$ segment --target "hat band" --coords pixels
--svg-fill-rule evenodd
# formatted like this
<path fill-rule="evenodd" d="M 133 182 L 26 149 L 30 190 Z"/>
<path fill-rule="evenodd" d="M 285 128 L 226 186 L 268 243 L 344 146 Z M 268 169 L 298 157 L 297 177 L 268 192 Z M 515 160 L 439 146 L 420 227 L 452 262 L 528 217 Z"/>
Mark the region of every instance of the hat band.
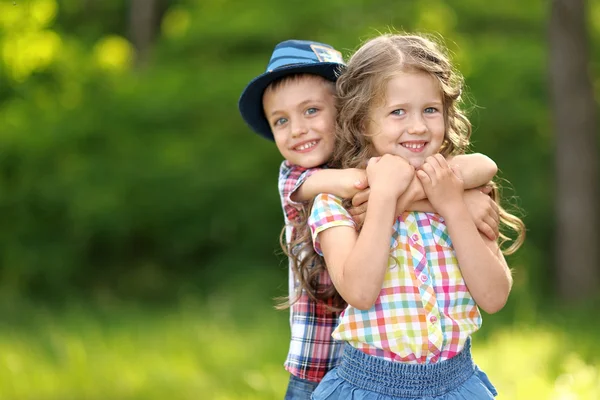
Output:
<path fill-rule="evenodd" d="M 283 48 L 276 49 L 273 53 L 271 57 L 271 61 L 278 58 L 286 57 L 310 58 L 318 62 L 315 52 L 311 50 L 304 50 L 294 47 L 281 47 Z"/>
<path fill-rule="evenodd" d="M 269 71 L 285 66 L 289 65 L 300 64 L 316 64 L 314 58 L 302 58 L 296 57 L 292 58 L 286 57 L 282 57 L 272 61 L 269 65 L 268 68 Z"/>

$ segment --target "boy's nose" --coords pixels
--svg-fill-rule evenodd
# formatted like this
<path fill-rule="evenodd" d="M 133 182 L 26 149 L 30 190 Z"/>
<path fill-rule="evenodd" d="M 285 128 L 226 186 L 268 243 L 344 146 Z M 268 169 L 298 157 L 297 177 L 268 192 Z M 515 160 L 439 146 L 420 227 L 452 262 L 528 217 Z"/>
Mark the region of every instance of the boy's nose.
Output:
<path fill-rule="evenodd" d="M 307 127 L 305 123 L 301 121 L 296 121 L 298 122 L 292 123 L 292 128 L 291 133 L 292 131 L 292 137 L 296 138 L 307 133 Z"/>

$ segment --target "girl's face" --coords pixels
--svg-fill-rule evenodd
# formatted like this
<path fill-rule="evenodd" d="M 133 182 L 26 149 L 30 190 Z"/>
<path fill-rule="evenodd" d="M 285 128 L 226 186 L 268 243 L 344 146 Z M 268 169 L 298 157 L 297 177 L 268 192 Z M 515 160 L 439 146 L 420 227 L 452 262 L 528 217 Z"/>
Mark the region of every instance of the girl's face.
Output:
<path fill-rule="evenodd" d="M 369 135 L 373 135 L 371 139 L 377 155 L 390 154 L 401 156 L 418 169 L 427 157 L 439 152 L 445 136 L 445 125 L 443 112 L 442 93 L 437 80 L 429 74 L 421 71 L 399 72 L 391 78 L 386 85 L 384 102 L 370 109 L 370 118 L 367 128 Z"/>

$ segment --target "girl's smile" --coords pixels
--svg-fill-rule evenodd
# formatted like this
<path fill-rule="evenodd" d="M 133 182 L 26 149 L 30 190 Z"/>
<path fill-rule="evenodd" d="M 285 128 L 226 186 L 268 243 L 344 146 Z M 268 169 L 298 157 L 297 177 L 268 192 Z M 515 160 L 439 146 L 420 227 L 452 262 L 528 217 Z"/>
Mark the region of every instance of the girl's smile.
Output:
<path fill-rule="evenodd" d="M 429 142 L 423 141 L 408 141 L 400 143 L 403 147 L 414 153 L 420 153 L 424 151 L 428 143 Z"/>

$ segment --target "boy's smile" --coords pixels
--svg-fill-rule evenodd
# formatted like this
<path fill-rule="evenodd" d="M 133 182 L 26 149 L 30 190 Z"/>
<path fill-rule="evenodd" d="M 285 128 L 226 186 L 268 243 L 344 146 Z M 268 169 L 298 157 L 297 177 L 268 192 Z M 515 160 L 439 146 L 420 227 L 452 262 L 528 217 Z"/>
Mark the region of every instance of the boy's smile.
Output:
<path fill-rule="evenodd" d="M 298 152 L 305 153 L 310 151 L 321 141 L 319 140 L 310 140 L 302 142 L 294 147 L 293 150 Z"/>
<path fill-rule="evenodd" d="M 268 87 L 263 96 L 263 108 L 267 119 L 271 127 L 276 144 L 283 157 L 291 163 L 307 168 L 312 168 L 325 164 L 330 158 L 333 153 L 335 125 L 335 108 L 334 87 L 332 83 L 317 75 L 302 75 L 288 79 L 273 87 Z"/>

